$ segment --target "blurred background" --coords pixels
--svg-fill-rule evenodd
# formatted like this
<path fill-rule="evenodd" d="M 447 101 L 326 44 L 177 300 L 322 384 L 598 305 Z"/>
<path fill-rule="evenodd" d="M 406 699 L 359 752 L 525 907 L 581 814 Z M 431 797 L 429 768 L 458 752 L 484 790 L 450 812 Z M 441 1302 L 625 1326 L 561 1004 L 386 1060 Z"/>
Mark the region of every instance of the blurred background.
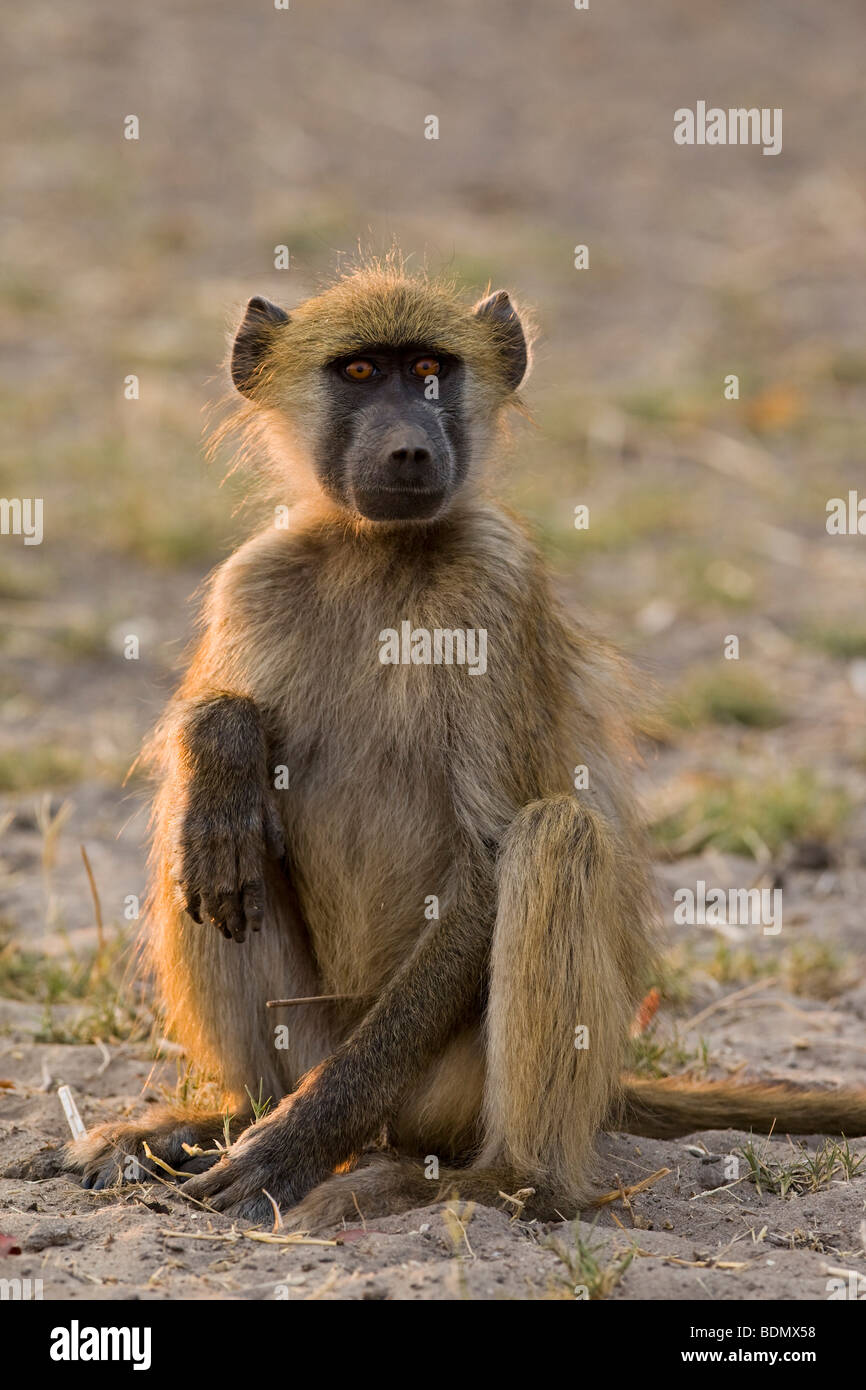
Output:
<path fill-rule="evenodd" d="M 35 1 L 7 20 L 0 87 L 2 130 L 2 496 L 44 498 L 44 544 L 0 536 L 0 993 L 50 1041 L 126 1037 L 134 1005 L 105 962 L 133 930 L 144 879 L 144 789 L 122 779 L 177 678 L 202 578 L 254 524 L 228 456 L 206 465 L 202 432 L 226 385 L 220 364 L 240 305 L 257 291 L 291 307 L 361 249 L 385 252 L 395 239 L 414 263 L 454 272 L 471 292 L 502 285 L 535 308 L 542 332 L 527 398 L 534 422 L 519 422 L 498 486 L 533 525 L 568 606 L 623 646 L 660 693 L 660 709 L 646 713 L 640 791 L 652 829 L 667 921 L 677 885 L 784 885 L 785 927 L 778 938 L 747 929 L 673 931 L 659 982 L 666 1016 L 682 1017 L 752 983 L 778 1002 L 703 1041 L 650 1031 L 639 1063 L 649 1070 L 758 1068 L 839 1076 L 863 1062 L 862 904 L 866 893 L 866 627 L 863 538 L 827 535 L 826 500 L 866 486 L 863 71 L 855 0 L 625 4 L 442 0 L 441 4 L 291 0 L 288 11 L 237 0 L 118 7 L 103 0 Z M 771 159 L 756 148 L 675 146 L 673 111 L 697 103 L 784 108 L 783 153 Z M 796 1012 L 809 999 L 824 1006 L 808 1028 Z M 739 401 L 723 397 L 727 375 L 739 376 Z M 573 527 L 576 505 L 590 507 L 589 529 Z M 574 269 L 574 246 L 588 246 L 589 269 Z M 124 139 L 126 116 L 139 117 L 140 139 Z M 739 661 L 723 659 L 727 636 L 739 638 Z M 439 140 L 424 139 L 426 116 L 439 117 Z M 124 659 L 126 636 L 139 637 L 139 660 Z M 274 269 L 275 247 L 289 247 L 289 269 Z M 139 378 L 139 400 L 124 398 L 127 376 Z"/>

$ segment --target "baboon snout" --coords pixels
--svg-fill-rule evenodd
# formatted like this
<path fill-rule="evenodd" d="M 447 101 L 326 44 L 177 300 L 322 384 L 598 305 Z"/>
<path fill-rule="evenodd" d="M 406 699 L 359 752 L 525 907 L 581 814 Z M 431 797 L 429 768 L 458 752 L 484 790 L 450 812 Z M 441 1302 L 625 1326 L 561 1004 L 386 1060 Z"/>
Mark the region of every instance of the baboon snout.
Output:
<path fill-rule="evenodd" d="M 391 430 L 383 441 L 381 452 L 382 463 L 381 468 L 383 484 L 389 486 L 404 486 L 410 488 L 424 488 L 444 481 L 435 468 L 431 442 L 425 432 L 418 427 L 404 427 Z"/>
<path fill-rule="evenodd" d="M 451 484 L 452 470 L 451 453 L 446 440 L 434 438 L 425 428 L 409 421 L 399 421 L 373 439 L 361 443 L 360 456 L 353 480 L 353 497 L 358 510 L 370 519 L 385 520 L 420 520 L 434 515 L 441 507 Z"/>

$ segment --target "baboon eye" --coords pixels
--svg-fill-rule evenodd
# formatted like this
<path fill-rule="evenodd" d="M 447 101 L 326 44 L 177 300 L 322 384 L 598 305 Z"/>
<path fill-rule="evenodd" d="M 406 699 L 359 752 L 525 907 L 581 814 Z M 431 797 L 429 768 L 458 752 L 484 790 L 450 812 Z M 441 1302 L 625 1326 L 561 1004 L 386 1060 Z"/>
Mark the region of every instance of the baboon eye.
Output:
<path fill-rule="evenodd" d="M 365 381 L 374 375 L 376 369 L 373 363 L 365 359 L 356 359 L 343 368 L 344 373 L 350 380 L 357 381 Z"/>
<path fill-rule="evenodd" d="M 412 371 L 418 376 L 424 378 L 431 376 L 438 376 L 440 369 L 440 362 L 434 357 L 430 356 L 428 357 L 422 357 L 413 364 Z"/>

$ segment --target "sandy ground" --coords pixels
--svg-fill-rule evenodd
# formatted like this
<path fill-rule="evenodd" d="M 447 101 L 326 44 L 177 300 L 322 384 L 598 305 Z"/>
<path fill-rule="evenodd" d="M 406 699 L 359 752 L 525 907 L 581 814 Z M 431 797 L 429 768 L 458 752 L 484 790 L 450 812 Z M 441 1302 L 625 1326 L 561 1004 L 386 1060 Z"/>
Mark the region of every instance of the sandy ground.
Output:
<path fill-rule="evenodd" d="M 195 1210 L 166 1182 L 94 1194 L 54 1171 L 57 1147 L 68 1135 L 55 1087 L 71 1085 L 87 1126 L 160 1100 L 176 1081 L 176 1063 L 153 1061 L 150 1047 L 132 1044 L 81 1046 L 32 1042 L 45 1020 L 35 1006 L 8 1001 L 0 1005 L 2 1110 L 0 1141 L 2 1230 L 14 1237 L 22 1254 L 7 1257 L 3 1270 L 20 1278 L 43 1279 L 44 1298 L 449 1299 L 571 1298 L 585 1275 L 574 1275 L 566 1254 L 580 1237 L 603 1270 L 629 1260 L 608 1297 L 615 1299 L 823 1299 L 842 1269 L 866 1276 L 863 1221 L 866 1210 L 866 1161 L 849 1181 L 841 1172 L 820 1189 L 781 1196 L 759 1191 L 746 1175 L 734 1181 L 727 1163 L 739 1154 L 741 1176 L 749 1171 L 741 1151 L 753 1137 L 740 1132 L 706 1132 L 667 1142 L 611 1134 L 600 1142 L 599 1190 L 612 1192 L 667 1169 L 643 1193 L 582 1214 L 581 1222 L 549 1226 L 513 1220 L 505 1203 L 502 1211 L 440 1203 L 397 1217 L 359 1222 L 346 1230 L 327 1232 L 310 1244 L 284 1247 L 261 1244 L 223 1218 Z M 857 1084 L 861 1075 L 866 991 L 859 983 L 829 1004 L 793 996 L 760 980 L 737 1001 L 731 989 L 697 987 L 678 1025 L 682 1043 L 696 1042 L 688 1022 L 702 1013 L 699 1034 L 717 1076 L 747 1072 L 802 1082 Z M 787 913 L 820 937 L 822 928 L 833 941 L 859 928 L 853 908 L 866 887 L 861 869 L 819 887 L 820 875 L 795 872 L 786 892 Z M 757 1143 L 770 1164 L 791 1162 L 796 1141 L 781 1134 Z M 71 1020 L 77 1006 L 63 1005 L 51 1011 L 55 1027 Z M 696 860 L 689 867 L 696 875 L 722 872 L 722 865 Z M 818 1136 L 797 1136 L 813 1154 L 824 1141 Z M 683 867 L 667 866 L 667 875 L 683 881 Z M 852 1142 L 852 1153 L 866 1156 L 866 1141 Z"/>
<path fill-rule="evenodd" d="M 7 1176 L 0 1184 L 4 1229 L 15 1237 L 22 1253 L 4 1260 L 4 1275 L 42 1281 L 45 1299 L 538 1299 L 575 1297 L 576 1278 L 551 1242 L 573 1249 L 577 1229 L 603 1266 L 631 1253 L 631 1263 L 609 1297 L 616 1299 L 823 1299 L 840 1267 L 866 1276 L 862 1237 L 866 1174 L 817 1192 L 781 1198 L 758 1193 L 749 1182 L 724 1186 L 723 1157 L 749 1141 L 746 1135 L 724 1130 L 665 1142 L 612 1134 L 601 1143 L 602 1184 L 628 1186 L 662 1169 L 669 1170 L 650 1189 L 601 1213 L 587 1212 L 579 1223 L 545 1226 L 513 1220 L 505 1211 L 434 1204 L 398 1217 L 369 1220 L 289 1248 L 262 1244 L 240 1233 L 228 1219 L 192 1210 L 171 1186 L 153 1182 L 122 1192 L 89 1193 L 61 1175 L 36 1181 Z M 149 1060 L 127 1047 L 112 1049 L 109 1066 L 96 1047 L 12 1045 L 1 1053 L 3 1075 L 18 1083 L 4 1101 L 2 1151 L 8 1173 L 40 1147 L 45 1165 L 66 1128 L 56 1096 L 43 1091 L 43 1074 L 73 1086 L 89 1123 L 123 1111 L 145 1083 L 152 1098 L 157 1077 Z M 771 1156 L 784 1157 L 791 1145 L 780 1137 L 767 1146 Z M 731 1024 L 724 1035 L 734 1048 L 741 1031 Z"/>

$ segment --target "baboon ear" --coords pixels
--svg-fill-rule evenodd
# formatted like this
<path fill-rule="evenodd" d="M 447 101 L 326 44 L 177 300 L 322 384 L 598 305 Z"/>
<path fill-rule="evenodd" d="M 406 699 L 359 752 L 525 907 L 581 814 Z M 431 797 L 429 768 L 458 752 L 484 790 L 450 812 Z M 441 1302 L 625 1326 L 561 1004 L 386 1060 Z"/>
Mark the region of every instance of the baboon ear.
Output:
<path fill-rule="evenodd" d="M 231 373 L 234 384 L 241 393 L 247 396 L 252 395 L 257 373 L 262 363 L 266 350 L 270 346 L 274 329 L 289 320 L 289 315 L 279 307 L 261 296 L 255 296 L 249 300 L 245 313 L 234 340 L 231 361 Z"/>
<path fill-rule="evenodd" d="M 493 293 L 475 306 L 474 312 L 476 317 L 490 324 L 506 368 L 506 382 L 509 390 L 516 390 L 525 376 L 528 364 L 528 347 L 521 322 L 511 302 L 507 291 L 502 290 Z"/>

